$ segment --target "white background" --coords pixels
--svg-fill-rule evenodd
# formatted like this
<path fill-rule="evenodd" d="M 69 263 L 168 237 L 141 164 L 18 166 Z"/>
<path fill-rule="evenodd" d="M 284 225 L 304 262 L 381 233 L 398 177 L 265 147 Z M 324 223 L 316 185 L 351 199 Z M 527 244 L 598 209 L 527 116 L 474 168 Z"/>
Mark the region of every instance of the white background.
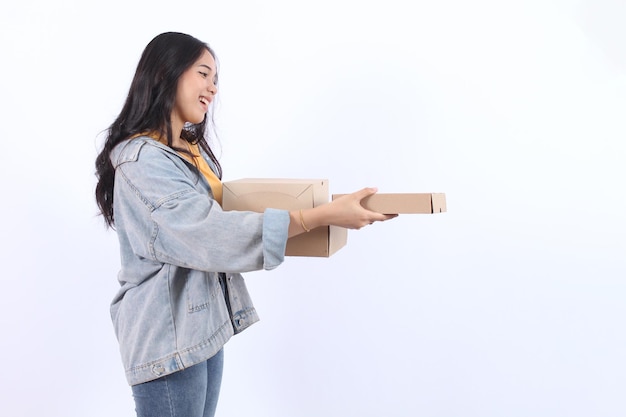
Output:
<path fill-rule="evenodd" d="M 377 185 L 381 192 L 446 192 L 449 213 L 434 215 L 406 215 L 350 233 L 348 245 L 330 259 L 290 258 L 277 270 L 246 275 L 262 321 L 228 343 L 219 416 L 534 416 L 626 416 L 625 254 L 626 102 L 626 4 L 622 0 L 426 1 L 135 1 L 83 2 L 79 0 L 4 2 L 0 9 L 0 117 L 1 272 L 0 414 L 4 416 L 132 416 L 134 405 L 124 375 L 107 309 L 117 287 L 118 251 L 115 232 L 105 230 L 94 201 L 94 159 L 105 130 L 120 111 L 141 51 L 155 35 L 170 30 L 187 32 L 211 44 L 221 64 L 217 120 L 220 136 L 219 151 L 227 180 L 248 177 L 328 178 L 333 194 Z"/>

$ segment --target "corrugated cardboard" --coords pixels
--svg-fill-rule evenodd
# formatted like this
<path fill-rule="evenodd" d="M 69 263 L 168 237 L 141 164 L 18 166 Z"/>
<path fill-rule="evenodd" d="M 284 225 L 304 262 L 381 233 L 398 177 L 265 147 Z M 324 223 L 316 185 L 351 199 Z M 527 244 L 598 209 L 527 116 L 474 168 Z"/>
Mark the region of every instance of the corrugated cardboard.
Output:
<path fill-rule="evenodd" d="M 362 206 L 369 210 L 385 214 L 405 214 L 428 213 L 438 213 L 446 211 L 446 199 L 444 193 L 377 193 L 365 198 L 361 202 Z M 343 195 L 344 194 L 333 194 L 333 200 Z"/>
<path fill-rule="evenodd" d="M 222 206 L 224 210 L 233 210 L 262 212 L 267 208 L 272 208 L 288 210 L 295 210 L 311 208 L 327 203 L 329 199 L 328 179 L 306 179 L 246 178 L 223 183 L 223 197 Z M 285 255 L 292 256 L 328 257 L 347 244 L 347 229 L 334 226 L 317 228 L 306 233 L 288 239 Z"/>

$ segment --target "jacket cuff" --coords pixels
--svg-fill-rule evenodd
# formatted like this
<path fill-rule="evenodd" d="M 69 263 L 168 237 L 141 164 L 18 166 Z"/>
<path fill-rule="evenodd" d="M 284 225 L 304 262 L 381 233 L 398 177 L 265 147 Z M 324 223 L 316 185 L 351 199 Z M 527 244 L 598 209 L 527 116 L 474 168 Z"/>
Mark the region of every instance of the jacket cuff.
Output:
<path fill-rule="evenodd" d="M 265 210 L 263 218 L 263 236 L 262 234 L 264 262 L 263 267 L 266 271 L 273 269 L 280 265 L 284 260 L 286 244 L 288 237 L 288 231 L 290 220 L 289 211 L 269 208 Z"/>

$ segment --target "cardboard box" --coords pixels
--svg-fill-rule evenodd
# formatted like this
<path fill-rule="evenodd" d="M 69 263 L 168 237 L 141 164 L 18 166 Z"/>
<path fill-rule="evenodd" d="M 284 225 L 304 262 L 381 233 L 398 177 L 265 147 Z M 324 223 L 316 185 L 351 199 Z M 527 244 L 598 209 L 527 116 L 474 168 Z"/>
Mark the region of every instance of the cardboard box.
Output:
<path fill-rule="evenodd" d="M 223 197 L 222 206 L 224 210 L 230 210 L 262 212 L 267 208 L 294 210 L 312 208 L 329 202 L 329 196 L 328 179 L 278 179 L 274 178 L 256 179 L 246 178 L 223 183 Z M 288 239 L 285 256 L 329 257 L 347 244 L 347 229 L 335 226 L 315 228 L 309 232 Z"/>
<path fill-rule="evenodd" d="M 428 213 L 438 213 L 446 211 L 446 201 L 444 193 L 377 193 L 368 197 L 361 201 L 362 206 L 372 211 L 387 214 L 405 214 Z M 333 200 L 343 195 L 344 194 L 333 194 Z"/>

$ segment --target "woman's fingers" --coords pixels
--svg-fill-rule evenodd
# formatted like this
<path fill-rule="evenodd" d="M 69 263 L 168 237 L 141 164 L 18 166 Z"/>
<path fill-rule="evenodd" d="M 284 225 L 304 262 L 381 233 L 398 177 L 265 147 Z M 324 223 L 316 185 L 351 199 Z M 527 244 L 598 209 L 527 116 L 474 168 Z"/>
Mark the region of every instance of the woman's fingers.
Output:
<path fill-rule="evenodd" d="M 353 193 L 352 196 L 358 200 L 360 202 L 361 200 L 374 194 L 378 191 L 376 187 L 367 187 Z"/>
<path fill-rule="evenodd" d="M 352 194 L 353 198 L 358 201 L 358 205 L 355 209 L 357 215 L 358 223 L 357 228 L 371 224 L 378 221 L 385 221 L 397 217 L 397 214 L 384 214 L 372 211 L 366 209 L 361 205 L 361 201 L 366 198 L 376 193 L 379 190 L 375 187 L 366 187 Z"/>

